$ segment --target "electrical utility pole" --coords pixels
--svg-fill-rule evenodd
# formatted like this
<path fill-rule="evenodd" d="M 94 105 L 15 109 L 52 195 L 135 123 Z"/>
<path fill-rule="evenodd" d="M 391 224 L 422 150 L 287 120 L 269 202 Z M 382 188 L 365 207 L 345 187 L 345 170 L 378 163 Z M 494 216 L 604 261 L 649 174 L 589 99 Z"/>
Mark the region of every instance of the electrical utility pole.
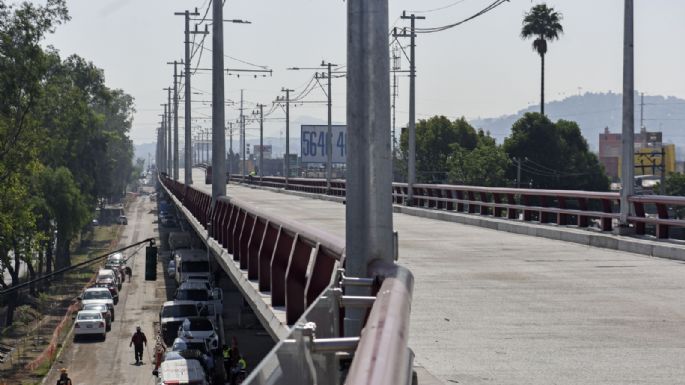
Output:
<path fill-rule="evenodd" d="M 161 152 L 161 134 L 162 130 L 160 125 L 157 130 L 157 134 L 155 160 L 155 166 L 159 173 L 160 166 Z"/>
<path fill-rule="evenodd" d="M 173 86 L 173 110 L 174 120 L 173 125 L 174 129 L 173 134 L 174 138 L 173 143 L 174 152 L 173 161 L 173 176 L 174 180 L 179 180 L 179 147 L 178 124 L 178 79 L 179 77 L 177 68 L 178 64 L 184 63 L 175 60 L 172 62 L 167 62 L 168 65 L 174 64 L 174 73 L 173 77 L 174 81 Z"/>
<path fill-rule="evenodd" d="M 263 139 L 263 126 L 264 118 L 263 111 L 264 105 L 262 104 L 258 104 L 259 109 L 260 129 L 260 141 L 259 164 L 259 170 L 260 184 L 262 183 L 263 173 L 263 152 L 264 148 Z"/>
<path fill-rule="evenodd" d="M 513 161 L 517 163 L 517 170 L 516 187 L 519 188 L 521 187 L 521 159 L 514 156 Z"/>
<path fill-rule="evenodd" d="M 332 67 L 337 65 L 330 62 L 327 63 L 322 61 L 321 66 L 327 67 L 327 76 L 328 80 L 327 89 L 327 107 L 328 107 L 326 143 L 326 153 L 327 157 L 326 172 L 326 188 L 327 194 L 331 194 L 332 163 L 332 87 Z"/>
<path fill-rule="evenodd" d="M 243 90 L 241 89 L 240 111 L 239 122 L 240 149 L 241 163 L 241 173 L 243 177 L 246 175 L 246 156 L 245 151 L 246 153 L 245 134 L 245 123 L 243 109 L 243 101 L 244 103 L 243 94 Z"/>
<path fill-rule="evenodd" d="M 173 161 L 174 157 L 173 148 L 172 116 L 172 104 L 171 91 L 173 90 L 172 86 L 162 89 L 167 91 L 168 100 L 167 105 L 167 132 L 168 140 L 167 145 L 168 149 L 167 158 L 167 172 L 170 178 L 173 177 Z"/>
<path fill-rule="evenodd" d="M 346 261 L 345 274 L 352 277 L 368 277 L 370 265 L 375 262 L 394 263 L 394 246 L 392 209 L 392 167 L 390 157 L 390 69 L 388 32 L 388 0 L 347 0 L 347 110 L 348 144 L 346 198 Z M 365 310 L 348 308 L 345 313 L 344 326 L 345 336 L 355 336 L 360 331 L 365 314 Z M 345 295 L 369 295 L 365 288 L 347 286 Z M 370 383 L 374 380 L 347 377 L 347 383 Z"/>
<path fill-rule="evenodd" d="M 401 70 L 401 59 L 399 51 L 400 48 L 396 45 L 393 45 L 392 54 L 392 70 L 393 74 L 392 95 L 392 140 L 392 155 L 393 163 L 397 158 L 397 147 L 396 124 L 396 99 L 398 95 L 397 75 L 397 71 Z"/>
<path fill-rule="evenodd" d="M 633 0 L 625 0 L 624 21 L 623 72 L 623 103 L 622 140 L 621 181 L 619 233 L 629 234 L 629 225 L 628 218 L 631 212 L 629 199 L 634 193 L 634 61 Z"/>
<path fill-rule="evenodd" d="M 167 154 L 166 156 L 167 149 L 166 140 L 167 142 L 166 127 L 166 119 L 167 115 L 166 110 L 166 104 L 160 104 L 164 107 L 163 114 L 158 115 L 162 118 L 161 125 L 161 135 L 160 133 L 161 138 L 160 159 L 158 170 L 161 173 L 166 173 L 166 164 Z"/>
<path fill-rule="evenodd" d="M 156 163 L 158 174 L 163 172 L 163 163 L 164 155 L 163 151 L 164 145 L 164 132 L 163 119 L 160 123 L 158 131 L 157 155 Z"/>
<path fill-rule="evenodd" d="M 277 98 L 277 101 L 285 101 L 285 110 L 286 118 L 285 122 L 286 126 L 286 138 L 285 149 L 284 168 L 285 186 L 286 190 L 288 187 L 290 168 L 290 158 L 289 141 L 290 137 L 289 132 L 289 125 L 290 121 L 289 116 L 290 92 L 293 92 L 294 90 L 286 88 L 282 88 L 281 92 L 285 92 L 285 97 Z"/>
<path fill-rule="evenodd" d="M 185 141 L 184 182 L 187 186 L 192 184 L 192 158 L 191 105 L 191 85 L 190 62 L 190 53 L 191 49 L 190 44 L 190 16 L 200 16 L 197 7 L 192 14 L 189 10 L 174 13 L 174 15 L 184 16 L 185 21 L 184 38 L 185 53 L 183 62 L 184 66 L 184 71 L 183 71 L 185 83 L 184 90 L 184 135 Z M 200 32 L 196 30 L 195 33 L 207 35 L 208 31 Z"/>
<path fill-rule="evenodd" d="M 233 122 L 228 122 L 229 128 L 229 156 L 230 154 L 229 161 L 229 173 L 232 174 L 234 173 L 233 168 L 234 170 L 233 163 L 234 158 L 233 145 Z"/>
<path fill-rule="evenodd" d="M 644 134 L 646 130 L 644 124 L 644 93 L 641 93 L 640 112 L 640 132 Z M 646 142 L 646 136 L 643 135 L 642 140 Z"/>
<path fill-rule="evenodd" d="M 212 132 L 208 129 L 204 130 L 204 135 L 206 135 L 206 139 L 204 139 L 205 159 L 206 163 L 209 165 L 211 162 L 209 148 L 210 150 L 210 145 L 212 144 L 211 137 Z M 212 152 L 212 156 L 213 158 L 213 154 Z"/>
<path fill-rule="evenodd" d="M 315 78 L 317 82 L 321 79 L 328 79 L 327 88 L 324 92 L 327 96 L 328 117 L 327 122 L 327 130 L 325 142 L 326 166 L 326 176 L 327 194 L 330 194 L 331 190 L 332 166 L 332 158 L 333 153 L 332 138 L 332 67 L 337 67 L 337 65 L 330 62 L 322 61 L 319 68 L 295 67 L 287 68 L 290 70 L 303 70 L 312 69 L 317 70 L 321 67 L 327 67 L 327 73 L 321 72 L 315 72 Z"/>
<path fill-rule="evenodd" d="M 407 205 L 414 205 L 413 198 L 414 195 L 413 186 L 416 182 L 416 129 L 415 106 L 415 80 L 416 74 L 415 51 L 415 39 L 416 35 L 415 30 L 415 21 L 425 19 L 425 16 L 416 16 L 415 14 L 407 15 L 405 10 L 400 18 L 410 20 L 410 32 L 408 35 L 405 28 L 402 33 L 397 34 L 396 28 L 392 34 L 396 37 L 410 37 L 410 70 L 409 101 L 408 148 L 408 192 Z"/>
<path fill-rule="evenodd" d="M 225 110 L 224 87 L 224 57 L 223 24 L 223 2 L 216 0 L 212 2 L 213 10 L 212 39 L 212 136 L 212 208 L 215 205 L 218 198 L 226 195 L 226 163 L 224 158 L 225 150 Z"/>
<path fill-rule="evenodd" d="M 170 149 L 169 140 L 170 137 L 168 133 L 169 132 L 168 115 L 168 105 L 163 103 L 164 109 L 163 121 L 164 141 L 164 147 L 163 151 L 164 157 L 163 161 L 164 167 L 163 172 L 169 175 L 169 153 Z"/>

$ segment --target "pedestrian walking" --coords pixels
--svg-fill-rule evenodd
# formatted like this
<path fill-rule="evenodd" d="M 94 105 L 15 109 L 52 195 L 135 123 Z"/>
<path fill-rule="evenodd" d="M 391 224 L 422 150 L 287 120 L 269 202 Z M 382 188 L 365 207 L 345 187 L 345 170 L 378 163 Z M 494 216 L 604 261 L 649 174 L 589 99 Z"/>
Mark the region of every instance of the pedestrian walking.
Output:
<path fill-rule="evenodd" d="M 138 365 L 142 363 L 143 353 L 144 346 L 147 347 L 147 340 L 145 334 L 141 331 L 141 327 L 137 325 L 136 331 L 133 335 L 130 342 L 129 347 L 134 346 L 135 364 Z"/>
<path fill-rule="evenodd" d="M 72 382 L 68 375 L 66 367 L 59 370 L 61 373 L 59 378 L 56 384 L 59 385 L 72 385 Z"/>

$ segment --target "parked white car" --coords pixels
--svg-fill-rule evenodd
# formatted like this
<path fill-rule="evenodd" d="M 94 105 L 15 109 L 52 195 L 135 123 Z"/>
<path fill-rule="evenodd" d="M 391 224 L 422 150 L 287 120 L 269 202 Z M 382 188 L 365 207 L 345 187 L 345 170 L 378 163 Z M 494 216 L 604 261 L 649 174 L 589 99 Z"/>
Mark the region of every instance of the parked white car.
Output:
<path fill-rule="evenodd" d="M 96 282 L 98 282 L 111 279 L 116 285 L 119 291 L 122 287 L 122 280 L 118 273 L 111 269 L 102 269 L 99 270 L 96 278 Z"/>
<path fill-rule="evenodd" d="M 216 351 L 219 347 L 219 340 L 213 323 L 208 318 L 200 316 L 195 317 L 187 317 L 180 326 L 178 332 L 178 337 L 188 341 L 200 340 L 204 340 L 209 348 Z"/>
<path fill-rule="evenodd" d="M 153 371 L 153 375 L 158 376 L 157 384 L 161 385 L 166 384 L 188 384 L 207 385 L 208 383 L 205 373 L 199 361 L 192 359 L 178 359 L 174 360 L 168 360 L 163 362 L 158 370 Z"/>
<path fill-rule="evenodd" d="M 94 335 L 101 336 L 102 340 L 106 340 L 106 321 L 103 317 L 101 312 L 97 310 L 83 310 L 79 311 L 75 319 L 74 328 L 74 337 L 75 339 L 80 336 L 89 335 Z"/>
<path fill-rule="evenodd" d="M 112 321 L 116 320 L 115 319 L 113 298 L 108 288 L 93 287 L 93 288 L 87 288 L 79 298 L 82 307 L 88 304 L 105 304 L 110 310 L 112 314 Z"/>

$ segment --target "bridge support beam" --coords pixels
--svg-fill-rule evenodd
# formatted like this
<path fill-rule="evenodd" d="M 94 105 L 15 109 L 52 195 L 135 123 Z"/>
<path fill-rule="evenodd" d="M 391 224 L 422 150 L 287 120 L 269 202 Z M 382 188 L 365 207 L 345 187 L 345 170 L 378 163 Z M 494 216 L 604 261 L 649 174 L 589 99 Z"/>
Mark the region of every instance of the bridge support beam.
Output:
<path fill-rule="evenodd" d="M 392 174 L 390 133 L 391 123 L 388 36 L 388 0 L 348 0 L 347 16 L 348 20 L 347 43 L 347 105 L 348 149 L 346 199 L 346 272 L 348 276 L 364 277 L 368 275 L 368 266 L 373 261 L 394 261 L 392 210 Z M 357 309 L 346 311 L 345 336 L 357 336 L 359 332 L 364 311 Z M 349 288 L 358 291 L 350 295 L 365 295 L 364 288 Z"/>

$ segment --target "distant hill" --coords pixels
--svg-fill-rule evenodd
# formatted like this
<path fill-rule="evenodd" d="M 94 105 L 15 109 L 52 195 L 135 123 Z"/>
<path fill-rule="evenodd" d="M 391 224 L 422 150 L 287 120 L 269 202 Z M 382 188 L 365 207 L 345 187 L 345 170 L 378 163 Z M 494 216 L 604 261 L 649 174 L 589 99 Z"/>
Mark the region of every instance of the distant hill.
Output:
<path fill-rule="evenodd" d="M 611 93 L 587 93 L 548 103 L 545 107 L 546 113 L 553 121 L 560 119 L 571 120 L 578 123 L 592 150 L 597 152 L 598 148 L 599 133 L 604 131 L 605 126 L 609 128 L 611 132 L 620 132 L 622 123 L 622 94 Z M 678 149 L 679 157 L 683 158 L 685 154 L 685 99 L 674 97 L 650 96 L 644 95 L 644 123 L 648 131 L 662 131 L 664 142 L 675 144 Z M 512 124 L 525 113 L 539 111 L 539 106 L 534 105 L 510 115 L 501 116 L 496 118 L 485 118 L 471 119 L 470 123 L 478 128 L 482 128 L 490 132 L 500 143 L 510 134 Z M 636 93 L 635 130 L 639 131 L 640 109 L 640 97 Z"/>

